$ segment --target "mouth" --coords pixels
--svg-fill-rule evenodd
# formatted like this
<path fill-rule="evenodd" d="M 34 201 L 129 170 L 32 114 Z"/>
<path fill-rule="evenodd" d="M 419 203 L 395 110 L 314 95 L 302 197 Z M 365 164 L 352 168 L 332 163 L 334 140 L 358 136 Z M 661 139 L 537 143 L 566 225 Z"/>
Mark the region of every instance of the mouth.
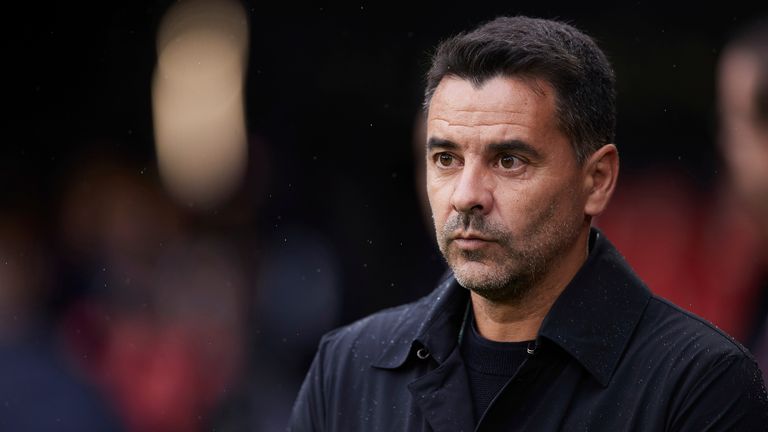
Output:
<path fill-rule="evenodd" d="M 494 239 L 477 234 L 467 233 L 461 233 L 463 234 L 458 234 L 452 237 L 451 241 L 457 245 L 460 249 L 471 250 L 476 250 L 485 247 L 496 241 Z"/>

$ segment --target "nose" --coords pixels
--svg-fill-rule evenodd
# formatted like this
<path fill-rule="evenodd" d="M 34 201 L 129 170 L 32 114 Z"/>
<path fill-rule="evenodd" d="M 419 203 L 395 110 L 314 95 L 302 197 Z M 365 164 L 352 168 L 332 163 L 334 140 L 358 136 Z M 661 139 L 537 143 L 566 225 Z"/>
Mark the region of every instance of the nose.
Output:
<path fill-rule="evenodd" d="M 491 209 L 493 201 L 493 196 L 489 177 L 479 164 L 470 165 L 466 164 L 462 170 L 457 180 L 451 199 L 451 204 L 455 211 L 462 213 L 478 212 L 482 214 L 487 214 Z"/>

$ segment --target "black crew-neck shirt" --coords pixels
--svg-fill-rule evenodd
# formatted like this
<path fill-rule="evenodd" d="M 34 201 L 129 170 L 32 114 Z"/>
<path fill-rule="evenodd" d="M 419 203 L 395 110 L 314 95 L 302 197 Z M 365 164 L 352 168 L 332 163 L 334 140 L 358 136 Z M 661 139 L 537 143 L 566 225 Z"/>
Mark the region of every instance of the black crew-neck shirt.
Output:
<path fill-rule="evenodd" d="M 476 423 L 480 419 L 494 398 L 514 375 L 528 356 L 528 348 L 533 345 L 533 341 L 513 342 L 498 342 L 489 340 L 480 335 L 476 327 L 473 315 L 470 311 L 465 327 L 461 345 L 461 354 L 466 368 L 472 399 Z"/>

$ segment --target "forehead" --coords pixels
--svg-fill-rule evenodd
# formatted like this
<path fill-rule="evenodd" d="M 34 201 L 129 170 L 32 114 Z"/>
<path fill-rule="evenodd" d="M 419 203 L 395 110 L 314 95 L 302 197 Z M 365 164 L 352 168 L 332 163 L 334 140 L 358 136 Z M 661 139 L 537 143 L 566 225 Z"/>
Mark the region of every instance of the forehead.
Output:
<path fill-rule="evenodd" d="M 450 76 L 443 79 L 437 87 L 430 102 L 427 120 L 428 135 L 450 135 L 443 138 L 457 137 L 467 141 L 506 139 L 523 139 L 537 137 L 559 132 L 556 123 L 554 89 L 545 81 L 512 77 L 497 76 L 486 81 L 481 85 L 476 87 L 470 81 Z"/>

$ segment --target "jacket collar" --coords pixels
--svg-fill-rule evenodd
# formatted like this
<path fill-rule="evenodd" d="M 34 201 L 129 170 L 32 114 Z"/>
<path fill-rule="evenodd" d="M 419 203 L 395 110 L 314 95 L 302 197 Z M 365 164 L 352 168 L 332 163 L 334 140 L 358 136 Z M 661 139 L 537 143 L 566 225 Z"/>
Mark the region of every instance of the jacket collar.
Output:
<path fill-rule="evenodd" d="M 546 338 L 558 345 L 573 357 L 603 385 L 607 386 L 649 301 L 651 294 L 616 249 L 599 230 L 593 228 L 590 234 L 590 252 L 587 260 L 555 302 L 542 323 L 539 333 L 539 339 Z"/>
<path fill-rule="evenodd" d="M 648 290 L 614 247 L 599 230 L 593 228 L 590 233 L 590 251 L 587 260 L 553 305 L 542 324 L 538 339 L 546 339 L 558 345 L 582 365 L 603 386 L 607 385 L 651 296 Z M 438 363 L 442 363 L 456 346 L 469 300 L 469 292 L 458 284 L 450 271 L 432 293 L 404 309 L 400 320 L 394 324 L 392 341 L 374 364 L 377 368 L 392 369 L 400 367 L 419 346 L 426 348 Z"/>
<path fill-rule="evenodd" d="M 459 333 L 469 302 L 469 291 L 458 284 L 450 271 L 443 276 L 437 288 L 431 293 L 420 300 L 407 307 L 401 315 L 402 319 L 395 323 L 392 334 L 391 342 L 373 365 L 378 368 L 389 369 L 399 368 L 406 361 L 410 354 L 422 347 L 427 349 L 430 354 L 438 363 L 442 363 L 454 349 L 458 341 Z"/>

